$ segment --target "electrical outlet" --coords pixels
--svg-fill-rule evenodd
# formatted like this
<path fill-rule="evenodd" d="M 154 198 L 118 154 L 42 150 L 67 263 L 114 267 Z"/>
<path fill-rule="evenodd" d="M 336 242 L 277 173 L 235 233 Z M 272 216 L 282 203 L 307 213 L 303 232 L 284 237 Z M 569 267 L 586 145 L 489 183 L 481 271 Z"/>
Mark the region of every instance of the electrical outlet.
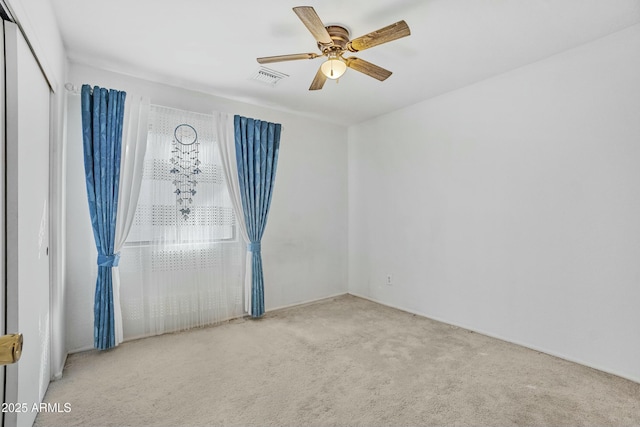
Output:
<path fill-rule="evenodd" d="M 393 282 L 392 281 L 392 275 L 390 274 L 389 273 L 386 277 L 386 285 L 391 286 L 392 286 Z"/>

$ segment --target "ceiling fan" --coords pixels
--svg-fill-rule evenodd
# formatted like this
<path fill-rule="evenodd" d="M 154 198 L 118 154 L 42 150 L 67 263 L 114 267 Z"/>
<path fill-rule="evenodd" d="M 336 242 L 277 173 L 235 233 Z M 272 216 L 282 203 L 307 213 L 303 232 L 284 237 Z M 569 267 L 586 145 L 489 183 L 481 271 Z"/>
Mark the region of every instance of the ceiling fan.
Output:
<path fill-rule="evenodd" d="M 318 90 L 322 88 L 327 78 L 332 79 L 337 79 L 342 76 L 348 67 L 382 81 L 388 78 L 392 72 L 364 60 L 354 57 L 346 58 L 342 55 L 346 52 L 357 52 L 410 35 L 410 29 L 404 20 L 400 21 L 352 40 L 348 39 L 350 35 L 346 28 L 336 25 L 325 26 L 313 8 L 309 6 L 293 7 L 293 10 L 315 38 L 321 54 L 313 53 L 306 53 L 274 56 L 257 58 L 257 62 L 261 64 L 306 59 L 313 59 L 323 56 L 327 58 L 316 74 L 309 90 Z"/>

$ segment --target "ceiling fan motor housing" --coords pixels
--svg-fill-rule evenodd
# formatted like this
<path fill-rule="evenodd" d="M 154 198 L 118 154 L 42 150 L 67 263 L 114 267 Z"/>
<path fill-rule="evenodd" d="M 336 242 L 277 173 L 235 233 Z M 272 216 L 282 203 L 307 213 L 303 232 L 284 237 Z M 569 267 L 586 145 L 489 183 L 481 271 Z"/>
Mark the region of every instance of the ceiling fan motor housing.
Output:
<path fill-rule="evenodd" d="M 333 25 L 325 27 L 331 38 L 333 42 L 333 46 L 324 44 L 318 42 L 318 47 L 323 54 L 333 50 L 338 50 L 343 51 L 347 49 L 347 45 L 349 41 L 350 34 L 348 30 L 341 26 L 336 25 Z"/>

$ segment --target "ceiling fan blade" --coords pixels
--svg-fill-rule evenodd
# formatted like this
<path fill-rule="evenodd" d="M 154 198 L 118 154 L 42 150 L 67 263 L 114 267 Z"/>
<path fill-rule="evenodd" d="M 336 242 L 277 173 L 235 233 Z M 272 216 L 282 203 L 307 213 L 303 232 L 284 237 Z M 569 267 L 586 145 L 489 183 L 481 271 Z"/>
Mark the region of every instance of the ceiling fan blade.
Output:
<path fill-rule="evenodd" d="M 352 40 L 347 45 L 347 49 L 352 52 L 357 52 L 410 35 L 410 30 L 404 19 L 395 23 L 370 33 Z"/>
<path fill-rule="evenodd" d="M 333 42 L 323 23 L 313 8 L 309 6 L 302 6 L 298 7 L 294 7 L 293 10 L 318 42 L 325 45 L 332 45 Z"/>
<path fill-rule="evenodd" d="M 310 92 L 312 90 L 318 90 L 322 89 L 325 82 L 326 82 L 327 78 L 322 72 L 321 68 L 319 68 L 310 87 L 309 88 Z"/>
<path fill-rule="evenodd" d="M 257 62 L 261 64 L 265 64 L 269 63 L 296 60 L 309 59 L 313 59 L 323 55 L 313 53 L 303 53 L 299 54 L 281 55 L 276 56 L 264 57 L 257 58 Z"/>
<path fill-rule="evenodd" d="M 383 81 L 387 79 L 392 73 L 391 71 L 387 70 L 369 62 L 355 57 L 346 58 L 346 63 L 348 67 L 365 74 L 378 80 Z"/>

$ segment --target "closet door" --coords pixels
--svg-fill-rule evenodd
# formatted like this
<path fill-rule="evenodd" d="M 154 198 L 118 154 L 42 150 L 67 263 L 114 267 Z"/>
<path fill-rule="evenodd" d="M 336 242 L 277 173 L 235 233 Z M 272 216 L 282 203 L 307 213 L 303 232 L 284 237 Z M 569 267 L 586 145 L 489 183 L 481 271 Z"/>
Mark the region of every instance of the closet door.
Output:
<path fill-rule="evenodd" d="M 5 98 L 4 77 L 4 21 L 0 19 L 0 243 L 0 326 L 0 336 L 7 333 L 5 322 L 6 275 L 5 264 L 6 244 L 5 223 L 5 199 L 6 195 L 5 190 L 5 173 L 6 169 L 5 152 L 5 117 L 4 102 Z M 4 403 L 5 366 L 0 366 L 0 393 L 1 401 Z M 4 427 L 3 417 L 0 413 L 0 427 Z"/>
<path fill-rule="evenodd" d="M 6 367 L 6 382 L 5 401 L 26 404 L 27 411 L 5 413 L 5 427 L 16 425 L 20 427 L 32 426 L 37 413 L 33 411 L 33 405 L 41 402 L 49 383 L 50 371 L 49 260 L 48 256 L 49 234 L 49 178 L 50 88 L 29 47 L 15 24 L 5 21 L 6 117 L 6 186 L 7 260 L 6 264 L 7 280 L 7 331 L 23 333 L 24 339 L 22 357 L 18 362 Z"/>

